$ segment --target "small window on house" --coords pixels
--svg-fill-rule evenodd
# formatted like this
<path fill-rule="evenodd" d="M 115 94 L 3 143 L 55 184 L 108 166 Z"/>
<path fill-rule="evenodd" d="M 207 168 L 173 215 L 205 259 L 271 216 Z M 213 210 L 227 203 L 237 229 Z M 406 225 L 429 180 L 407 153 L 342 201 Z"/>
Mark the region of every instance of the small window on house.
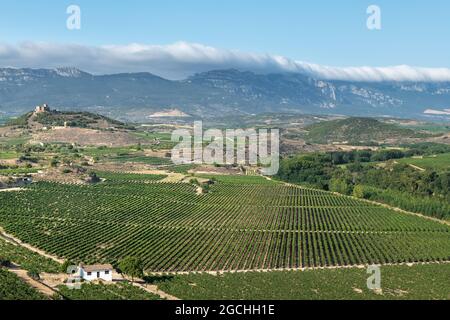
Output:
<path fill-rule="evenodd" d="M 105 273 L 105 275 L 109 275 L 109 270 L 106 270 Z"/>
<path fill-rule="evenodd" d="M 92 272 L 87 272 L 87 275 L 90 276 L 92 275 Z"/>

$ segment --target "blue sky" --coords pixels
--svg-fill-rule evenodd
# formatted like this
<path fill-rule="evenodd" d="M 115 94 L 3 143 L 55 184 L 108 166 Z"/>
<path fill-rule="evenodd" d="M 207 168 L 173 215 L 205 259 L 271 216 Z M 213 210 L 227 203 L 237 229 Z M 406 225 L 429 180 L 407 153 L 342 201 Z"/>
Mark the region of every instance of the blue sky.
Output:
<path fill-rule="evenodd" d="M 113 1 L 99 0 L 19 0 L 0 0 L 0 42 L 12 45 L 25 41 L 78 44 L 90 46 L 139 44 L 165 45 L 181 41 L 201 44 L 217 48 L 237 50 L 254 53 L 282 55 L 291 59 L 333 66 L 387 66 L 404 64 L 425 67 L 450 67 L 449 53 L 450 49 L 450 0 L 411 0 L 407 1 L 379 0 L 318 0 L 312 1 L 290 0 L 267 1 L 261 0 L 229 0 L 225 1 L 199 0 L 166 0 L 162 1 L 142 0 Z M 66 7 L 71 4 L 80 5 L 82 12 L 82 29 L 77 31 L 66 30 Z M 373 3 L 380 6 L 382 14 L 382 31 L 371 31 L 366 28 L 366 8 Z"/>

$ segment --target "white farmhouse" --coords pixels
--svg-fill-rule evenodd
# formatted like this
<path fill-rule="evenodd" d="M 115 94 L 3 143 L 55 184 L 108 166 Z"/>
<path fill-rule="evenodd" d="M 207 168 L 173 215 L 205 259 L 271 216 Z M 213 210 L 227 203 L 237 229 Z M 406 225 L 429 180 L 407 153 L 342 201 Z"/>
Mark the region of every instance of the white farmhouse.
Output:
<path fill-rule="evenodd" d="M 101 280 L 108 281 L 113 281 L 113 271 L 114 271 L 113 267 L 109 264 L 84 265 L 80 264 L 79 268 L 78 266 L 79 277 L 87 281 Z"/>

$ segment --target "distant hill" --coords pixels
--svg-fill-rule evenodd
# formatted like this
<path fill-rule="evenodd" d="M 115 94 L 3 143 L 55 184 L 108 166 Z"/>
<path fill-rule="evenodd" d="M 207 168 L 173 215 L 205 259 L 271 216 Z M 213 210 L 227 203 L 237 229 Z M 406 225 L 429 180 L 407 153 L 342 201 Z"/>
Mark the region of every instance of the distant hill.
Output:
<path fill-rule="evenodd" d="M 384 141 L 388 139 L 410 138 L 418 136 L 418 133 L 410 129 L 400 127 L 393 124 L 388 124 L 372 118 L 348 118 L 346 119 L 342 119 L 322 122 L 314 124 L 305 129 L 308 130 L 307 139 L 309 142 L 320 143 L 350 143 L 357 144 Z"/>
<path fill-rule="evenodd" d="M 34 112 L 28 112 L 17 117 L 8 119 L 4 124 L 5 126 L 18 127 L 32 129 L 41 129 L 45 127 L 49 128 L 54 127 L 64 127 L 80 128 L 100 130 L 111 129 L 132 129 L 132 127 L 120 121 L 115 120 L 105 116 L 88 112 L 77 112 L 65 111 L 49 110 L 51 111 L 38 113 Z"/>
<path fill-rule="evenodd" d="M 413 118 L 450 118 L 444 114 L 424 114 L 426 110 L 446 110 L 450 96 L 450 82 L 437 83 L 387 82 L 372 83 L 362 82 L 326 81 L 311 78 L 305 75 L 296 73 L 260 74 L 236 70 L 218 70 L 196 74 L 185 80 L 177 81 L 168 80 L 149 73 L 127 73 L 107 75 L 93 75 L 74 68 L 42 69 L 28 69 L 0 68 L 0 113 L 19 114 L 31 109 L 40 101 L 45 101 L 61 110 L 76 110 L 89 111 L 127 120 L 144 122 L 150 115 L 163 111 L 178 109 L 180 113 L 197 117 L 210 118 L 229 115 L 249 115 L 253 114 L 291 112 L 307 114 L 336 114 L 355 116 L 391 116 Z"/>
<path fill-rule="evenodd" d="M 18 117 L 12 118 L 5 124 L 0 127 L 0 135 L 8 138 L 15 137 L 19 138 L 22 137 L 26 139 L 20 143 L 39 144 L 53 143 L 72 144 L 80 146 L 129 146 L 147 142 L 146 137 L 141 137 L 135 134 L 136 126 L 124 123 L 105 116 L 87 112 L 74 112 L 50 110 L 40 110 L 26 113 Z"/>
<path fill-rule="evenodd" d="M 100 115 L 88 112 L 70 112 L 52 111 L 50 112 L 40 113 L 36 115 L 33 120 L 38 123 L 48 127 L 59 126 L 59 127 L 63 126 L 83 128 L 97 129 L 120 128 L 126 128 L 125 124 L 121 122 L 102 115 Z"/>

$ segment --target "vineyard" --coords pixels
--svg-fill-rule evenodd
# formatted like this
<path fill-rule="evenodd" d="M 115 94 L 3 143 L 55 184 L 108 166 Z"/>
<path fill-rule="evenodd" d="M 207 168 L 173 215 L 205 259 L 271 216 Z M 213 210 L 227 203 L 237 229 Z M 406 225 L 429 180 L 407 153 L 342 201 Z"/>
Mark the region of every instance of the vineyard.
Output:
<path fill-rule="evenodd" d="M 38 272 L 57 273 L 60 269 L 60 265 L 56 262 L 50 259 L 43 257 L 37 253 L 31 251 L 25 248 L 18 245 L 14 245 L 0 238 L 0 257 L 7 260 L 12 261 L 27 270 L 34 270 Z"/>
<path fill-rule="evenodd" d="M 180 275 L 152 279 L 152 283 L 158 286 L 162 290 L 185 300 L 324 300 L 341 300 L 345 299 L 358 300 L 403 300 L 407 299 L 416 300 L 449 300 L 448 279 L 450 279 L 450 264 L 430 264 L 409 266 L 404 265 L 394 266 L 382 266 L 380 270 L 382 277 L 382 291 L 376 292 L 367 288 L 367 268 L 361 268 L 310 270 L 302 272 L 294 271 L 288 271 L 233 273 L 228 273 L 218 276 L 206 274 L 194 274 Z"/>
<path fill-rule="evenodd" d="M 80 289 L 75 290 L 65 285 L 61 285 L 59 288 L 59 293 L 67 300 L 160 300 L 159 296 L 147 292 L 142 289 L 136 287 L 131 284 L 122 282 L 123 283 L 109 284 L 96 284 L 90 283 L 86 284 L 82 284 Z"/>
<path fill-rule="evenodd" d="M 168 183 L 158 182 L 163 176 L 99 173 L 107 181 L 94 185 L 72 185 L 43 182 L 36 183 L 21 192 L 0 192 L 0 226 L 24 241 L 60 257 L 88 263 L 108 262 L 113 263 L 126 256 L 142 257 L 146 271 L 161 272 L 260 269 L 273 269 L 391 263 L 450 260 L 450 226 L 416 216 L 394 211 L 362 201 L 321 191 L 282 184 L 259 177 L 217 177 L 207 194 L 198 195 L 195 186 L 185 183 Z"/>
<path fill-rule="evenodd" d="M 0 269 L 0 301 L 3 300 L 44 300 L 47 298 L 41 294 L 37 291 L 29 286 L 13 273 L 1 268 Z"/>

